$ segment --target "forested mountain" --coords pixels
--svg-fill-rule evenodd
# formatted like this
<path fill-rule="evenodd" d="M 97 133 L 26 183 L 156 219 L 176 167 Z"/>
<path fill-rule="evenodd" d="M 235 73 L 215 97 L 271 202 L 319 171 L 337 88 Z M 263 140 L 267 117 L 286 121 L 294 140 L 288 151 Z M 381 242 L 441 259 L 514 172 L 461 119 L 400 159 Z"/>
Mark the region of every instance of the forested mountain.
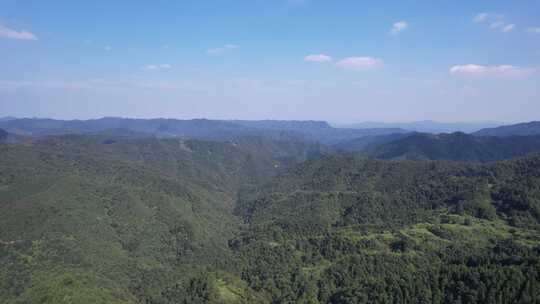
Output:
<path fill-rule="evenodd" d="M 536 156 L 485 165 L 446 162 L 373 160 L 360 155 L 333 155 L 320 145 L 247 136 L 228 142 L 109 136 L 66 135 L 28 139 L 20 144 L 0 144 L 0 284 L 0 298 L 6 303 L 375 303 L 402 302 L 449 303 L 507 303 L 533 303 L 540 300 L 540 204 L 540 157 Z"/>
<path fill-rule="evenodd" d="M 241 222 L 231 213 L 238 194 L 266 181 L 272 176 L 284 170 L 287 165 L 320 153 L 319 146 L 277 142 L 261 139 L 244 138 L 237 142 L 220 143 L 191 140 L 145 138 L 139 139 L 92 136 L 68 135 L 57 137 L 47 137 L 21 144 L 0 144 L 0 264 L 0 299 L 5 303 L 138 303 L 147 299 L 157 299 L 165 288 L 179 283 L 188 284 L 190 279 L 207 266 L 220 265 L 223 270 L 232 259 L 227 240 L 232 239 Z"/>
<path fill-rule="evenodd" d="M 474 135 L 479 136 L 494 136 L 503 137 L 514 136 L 521 135 L 519 136 L 532 135 L 540 135 L 540 121 L 531 121 L 533 122 L 515 124 L 511 125 L 483 129 L 473 133 Z"/>
<path fill-rule="evenodd" d="M 404 130 L 396 129 L 351 129 L 333 128 L 325 122 L 277 121 L 227 121 L 200 119 L 187 120 L 169 119 L 132 119 L 111 117 L 91 120 L 68 120 L 70 121 L 47 119 L 13 119 L 0 121 L 0 127 L 14 134 L 39 136 L 46 135 L 75 134 L 112 134 L 117 135 L 175 137 L 222 141 L 233 140 L 239 137 L 248 136 L 260 136 L 280 140 L 293 140 L 316 141 L 326 144 L 335 144 L 341 141 L 372 135 L 378 135 L 404 132 Z"/>
<path fill-rule="evenodd" d="M 418 159 L 468 161 L 483 162 L 507 159 L 535 152 L 540 152 L 540 135 L 528 136 L 492 137 L 494 136 L 479 137 L 457 132 L 449 134 L 436 134 L 416 133 L 391 141 L 384 137 L 378 137 L 379 143 L 375 143 L 364 149 L 370 155 L 377 158 L 386 159 Z M 358 141 L 362 142 L 362 138 Z"/>
<path fill-rule="evenodd" d="M 247 127 L 268 130 L 294 131 L 302 134 L 312 140 L 331 145 L 337 144 L 346 141 L 353 140 L 365 137 L 371 137 L 379 135 L 385 135 L 405 133 L 408 131 L 398 128 L 332 128 L 327 122 L 319 121 L 283 121 L 271 120 L 255 121 L 235 120 L 233 122 Z"/>
<path fill-rule="evenodd" d="M 540 301 L 540 203 L 540 159 L 538 155 L 516 160 L 486 165 L 425 161 L 382 161 L 351 155 L 325 157 L 307 162 L 278 177 L 255 196 L 239 205 L 237 209 L 249 227 L 231 242 L 232 249 L 241 257 L 241 275 L 252 289 L 266 295 L 276 303 L 535 303 Z"/>
<path fill-rule="evenodd" d="M 339 151 L 353 152 L 357 152 L 366 151 L 372 150 L 381 145 L 399 140 L 410 136 L 415 133 L 394 133 L 396 134 L 380 135 L 375 135 L 362 137 L 344 141 L 338 143 L 332 146 L 334 148 Z"/>
<path fill-rule="evenodd" d="M 180 137 L 204 139 L 221 139 L 228 140 L 235 136 L 239 136 L 253 134 L 254 131 L 240 125 L 228 122 L 214 120 L 200 119 L 187 120 L 167 119 L 130 119 L 122 118 L 109 117 L 105 118 L 86 120 L 65 120 L 43 119 L 20 119 L 1 121 L 0 126 L 10 132 L 27 135 L 38 135 L 81 134 L 95 134 L 105 132 L 112 130 L 121 130 L 139 133 L 147 136 L 154 135 L 168 137 L 173 136 Z"/>

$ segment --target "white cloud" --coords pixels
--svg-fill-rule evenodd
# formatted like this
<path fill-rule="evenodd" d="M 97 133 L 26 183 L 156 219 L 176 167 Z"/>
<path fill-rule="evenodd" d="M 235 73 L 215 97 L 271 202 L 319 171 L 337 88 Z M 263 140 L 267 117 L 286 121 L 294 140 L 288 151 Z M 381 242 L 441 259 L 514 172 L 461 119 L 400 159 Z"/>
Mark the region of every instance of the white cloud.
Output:
<path fill-rule="evenodd" d="M 0 24 L 0 37 L 4 38 L 22 40 L 34 40 L 32 41 L 38 40 L 37 36 L 34 34 L 26 30 L 22 30 L 18 31 L 7 27 Z"/>
<path fill-rule="evenodd" d="M 329 56 L 324 54 L 309 54 L 311 55 L 307 55 L 304 59 L 304 61 L 309 62 L 329 62 L 333 60 L 332 57 Z"/>
<path fill-rule="evenodd" d="M 493 30 L 497 30 L 501 32 L 506 33 L 513 31 L 517 25 L 508 23 L 503 19 L 505 19 L 504 15 L 491 13 L 479 13 L 471 20 L 475 23 L 481 23 L 485 21 L 489 21 L 489 28 Z"/>
<path fill-rule="evenodd" d="M 111 51 L 112 49 L 112 47 L 110 46 L 105 46 L 104 49 L 106 51 Z"/>
<path fill-rule="evenodd" d="M 336 63 L 336 66 L 341 68 L 355 70 L 366 70 L 376 68 L 383 66 L 383 63 L 381 59 L 370 57 L 349 57 L 343 59 Z"/>
<path fill-rule="evenodd" d="M 147 65 L 142 68 L 145 70 L 156 70 L 171 69 L 172 67 L 172 65 L 168 64 L 162 64 L 158 65 L 150 64 L 152 65 Z"/>
<path fill-rule="evenodd" d="M 508 24 L 502 21 L 495 21 L 497 22 L 493 22 L 490 24 L 490 28 L 494 30 L 498 30 L 501 32 L 506 33 L 510 32 L 516 28 L 515 24 Z"/>
<path fill-rule="evenodd" d="M 505 32 L 510 32 L 515 28 L 515 24 L 508 24 L 501 28 L 501 31 L 507 33 Z"/>
<path fill-rule="evenodd" d="M 533 33 L 540 34 L 540 27 L 531 27 L 527 29 L 528 32 Z"/>
<path fill-rule="evenodd" d="M 225 44 L 224 46 L 216 48 L 209 49 L 205 52 L 209 55 L 218 55 L 223 53 L 229 50 L 235 49 L 239 48 L 239 46 L 235 44 Z"/>
<path fill-rule="evenodd" d="M 456 76 L 462 76 L 485 77 L 515 77 L 513 78 L 530 76 L 531 74 L 535 73 L 536 69 L 532 68 L 519 67 L 510 65 L 488 66 L 479 65 L 475 64 L 468 64 L 466 65 L 457 65 L 450 68 L 450 74 Z"/>
<path fill-rule="evenodd" d="M 405 21 L 398 21 L 400 22 L 395 22 L 392 26 L 391 30 L 390 28 L 390 33 L 395 35 L 408 28 L 408 23 Z"/>
<path fill-rule="evenodd" d="M 495 21 L 490 24 L 490 28 L 494 30 L 498 30 L 505 33 L 510 32 L 516 27 L 515 24 L 508 24 L 502 21 Z"/>
<path fill-rule="evenodd" d="M 488 17 L 488 13 L 483 12 L 478 14 L 473 18 L 473 22 L 475 23 L 479 23 L 485 21 Z"/>

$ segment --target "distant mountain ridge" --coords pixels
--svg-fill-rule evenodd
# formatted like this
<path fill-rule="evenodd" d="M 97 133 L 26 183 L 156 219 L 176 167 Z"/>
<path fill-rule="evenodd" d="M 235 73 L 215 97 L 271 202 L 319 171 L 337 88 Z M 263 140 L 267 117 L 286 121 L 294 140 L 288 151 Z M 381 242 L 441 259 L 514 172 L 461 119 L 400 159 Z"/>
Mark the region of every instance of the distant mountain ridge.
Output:
<path fill-rule="evenodd" d="M 132 136 L 137 133 L 148 136 L 193 138 L 197 139 L 225 141 L 244 136 L 262 136 L 277 139 L 316 141 L 326 144 L 335 144 L 341 141 L 372 135 L 378 135 L 407 132 L 405 130 L 389 128 L 381 129 L 353 129 L 333 128 L 325 122 L 317 121 L 274 121 L 270 120 L 256 121 L 232 121 L 201 119 L 182 120 L 176 119 L 133 119 L 127 118 L 105 117 L 105 118 L 86 120 L 63 120 L 28 118 L 0 121 L 0 127 L 14 134 L 38 136 L 47 135 L 78 134 L 99 134 L 113 130 L 117 136 L 120 129 Z"/>
<path fill-rule="evenodd" d="M 255 128 L 277 130 L 306 130 L 327 129 L 332 128 L 327 122 L 323 121 L 318 121 L 310 120 L 306 121 L 294 120 L 231 120 L 231 122 L 242 125 L 246 127 Z"/>
<path fill-rule="evenodd" d="M 519 135 L 519 136 L 530 135 L 536 135 L 540 134 L 540 121 L 531 121 L 533 122 L 520 123 L 511 125 L 503 126 L 492 128 L 488 128 L 480 130 L 472 134 L 478 136 L 494 136 L 503 137 Z"/>
<path fill-rule="evenodd" d="M 326 144 L 334 145 L 344 141 L 355 140 L 360 138 L 376 136 L 384 136 L 392 134 L 401 134 L 408 133 L 407 131 L 399 128 L 365 128 L 361 129 L 349 128 L 340 128 L 332 127 L 328 122 L 322 121 L 301 121 L 295 120 L 291 121 L 281 120 L 262 120 L 258 121 L 238 120 L 234 120 L 234 122 L 247 127 L 261 129 L 271 130 L 292 131 L 302 133 L 310 139 Z"/>
<path fill-rule="evenodd" d="M 430 133 L 445 133 L 460 132 L 471 133 L 486 128 L 497 127 L 503 125 L 503 123 L 495 122 L 440 122 L 429 120 L 424 120 L 426 121 L 388 123 L 384 122 L 365 122 L 339 125 L 340 127 L 349 128 L 398 128 L 412 131 Z"/>

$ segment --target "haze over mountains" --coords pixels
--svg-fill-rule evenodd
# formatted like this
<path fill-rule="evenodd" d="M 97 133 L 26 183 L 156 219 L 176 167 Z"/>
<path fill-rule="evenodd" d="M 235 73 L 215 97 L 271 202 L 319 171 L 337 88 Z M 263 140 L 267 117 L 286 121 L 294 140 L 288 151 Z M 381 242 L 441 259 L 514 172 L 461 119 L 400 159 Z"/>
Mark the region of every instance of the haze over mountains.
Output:
<path fill-rule="evenodd" d="M 325 122 L 281 121 L 229 121 L 198 119 L 188 120 L 166 119 L 137 119 L 115 118 L 104 118 L 92 120 L 72 120 L 68 121 L 48 119 L 28 119 L 11 119 L 0 121 L 0 127 L 10 132 L 25 135 L 51 135 L 75 133 L 82 134 L 94 134 L 102 132 L 118 132 L 123 130 L 128 132 L 167 137 L 180 137 L 206 139 L 231 139 L 235 137 L 249 135 L 263 135 L 273 137 L 301 137 L 307 140 L 312 140 L 327 144 L 337 143 L 342 140 L 356 138 L 368 135 L 375 135 L 405 132 L 405 130 L 395 129 L 341 129 L 333 128 Z"/>
<path fill-rule="evenodd" d="M 539 134 L 540 125 L 540 121 L 534 121 L 532 122 L 522 123 L 511 125 L 483 129 L 472 133 L 477 136 L 495 136 L 499 137 L 512 136 L 518 136 L 535 135 Z"/>
<path fill-rule="evenodd" d="M 403 123 L 367 122 L 350 124 L 336 123 L 331 124 L 324 121 L 279 120 L 229 120 L 223 122 L 229 122 L 251 128 L 274 130 L 294 130 L 310 132 L 326 129 L 330 127 L 342 129 L 392 129 L 396 130 L 401 129 L 409 131 L 432 133 L 444 133 L 459 132 L 470 133 L 485 129 L 508 125 L 503 123 L 491 122 L 452 122 L 448 123 L 444 122 L 430 121 L 431 120 Z M 0 117 L 0 121 L 19 120 L 24 120 L 27 125 L 26 128 L 31 128 L 31 124 L 30 119 L 35 124 L 41 121 L 45 127 L 50 124 L 49 128 L 53 127 L 53 121 L 56 121 L 56 128 L 62 122 L 67 125 L 71 123 L 85 121 L 83 120 L 52 120 L 36 118 L 19 118 L 7 116 L 5 117 Z M 99 119 L 85 120 L 89 124 L 101 124 L 104 128 L 108 122 L 110 124 L 114 123 L 118 126 L 122 124 L 127 124 L 127 119 L 123 119 L 118 117 L 107 117 Z M 179 120 L 176 119 L 169 119 L 169 121 L 188 121 L 207 120 L 205 119 Z M 147 121 L 150 119 L 139 119 L 139 121 Z M 210 121 L 222 121 L 220 120 L 214 120 L 206 119 Z M 163 121 L 168 119 L 159 119 Z"/>
<path fill-rule="evenodd" d="M 133 137 L 144 137 L 148 136 L 189 138 L 207 140 L 229 141 L 248 136 L 257 136 L 280 141 L 305 142 L 319 143 L 341 151 L 352 151 L 363 152 L 378 158 L 435 159 L 443 159 L 468 161 L 491 161 L 523 155 L 538 150 L 538 136 L 540 136 L 540 122 L 533 122 L 482 129 L 468 134 L 457 132 L 448 134 L 434 135 L 398 128 L 335 128 L 322 121 L 286 121 L 270 120 L 256 121 L 234 120 L 227 121 L 202 119 L 185 120 L 171 119 L 134 119 L 110 117 L 90 120 L 19 119 L 7 118 L 0 120 L 0 128 L 19 136 L 36 136 L 70 134 L 102 134 Z M 420 122 L 409 126 L 426 128 L 426 124 L 432 128 L 460 128 L 461 124 L 442 124 L 431 122 Z"/>
<path fill-rule="evenodd" d="M 445 133 L 458 132 L 471 133 L 483 129 L 496 127 L 504 125 L 503 123 L 493 122 L 453 122 L 447 123 L 425 120 L 426 121 L 421 121 L 405 123 L 395 123 L 373 122 L 368 122 L 348 124 L 336 124 L 336 126 L 347 128 L 357 128 L 361 129 L 366 128 L 399 128 L 417 132 L 436 133 Z"/>

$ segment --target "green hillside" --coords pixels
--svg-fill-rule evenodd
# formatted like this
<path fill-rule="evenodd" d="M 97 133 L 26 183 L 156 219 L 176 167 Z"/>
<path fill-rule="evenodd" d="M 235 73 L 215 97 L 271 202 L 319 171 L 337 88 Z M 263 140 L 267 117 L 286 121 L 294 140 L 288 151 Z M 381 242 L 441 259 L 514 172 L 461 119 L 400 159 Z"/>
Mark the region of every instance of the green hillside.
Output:
<path fill-rule="evenodd" d="M 379 143 L 368 147 L 365 151 L 376 158 L 389 159 L 443 160 L 483 162 L 502 160 L 525 155 L 531 153 L 540 152 L 540 136 L 536 135 L 526 136 L 519 136 L 497 137 L 491 136 L 479 137 L 463 133 L 457 132 L 449 134 L 435 134 L 417 133 L 390 141 L 385 138 L 378 139 Z M 354 143 L 349 147 L 354 147 Z"/>
<path fill-rule="evenodd" d="M 100 302 L 136 303 L 145 297 L 151 297 L 167 285 L 186 280 L 186 274 L 195 274 L 201 266 L 227 264 L 229 254 L 227 243 L 241 224 L 230 212 L 239 191 L 262 182 L 281 170 L 286 164 L 316 152 L 312 148 L 274 142 L 271 150 L 259 149 L 268 152 L 257 154 L 249 153 L 259 142 L 244 138 L 242 143 L 220 143 L 196 141 L 112 138 L 75 136 L 45 138 L 25 145 L 0 145 L 0 259 L 5 266 L 0 273 L 0 297 L 11 303 L 93 303 Z M 290 158 L 288 149 L 294 149 L 294 158 Z"/>
<path fill-rule="evenodd" d="M 486 164 L 427 161 L 401 161 L 373 160 L 360 155 L 325 155 L 329 151 L 316 144 L 251 137 L 221 143 L 192 140 L 69 135 L 25 140 L 19 144 L 0 144 L 0 264 L 0 298 L 3 303 L 372 303 L 537 303 L 540 299 L 540 156 L 536 155 L 508 161 Z"/>
<path fill-rule="evenodd" d="M 540 218 L 540 155 L 489 165 L 423 161 L 385 161 L 371 160 L 358 156 L 331 156 L 307 162 L 278 177 L 260 192 L 257 198 L 245 202 L 237 209 L 250 227 L 232 242 L 234 250 L 242 257 L 242 276 L 252 288 L 278 303 L 533 303 L 540 301 L 540 244 L 539 222 Z"/>

